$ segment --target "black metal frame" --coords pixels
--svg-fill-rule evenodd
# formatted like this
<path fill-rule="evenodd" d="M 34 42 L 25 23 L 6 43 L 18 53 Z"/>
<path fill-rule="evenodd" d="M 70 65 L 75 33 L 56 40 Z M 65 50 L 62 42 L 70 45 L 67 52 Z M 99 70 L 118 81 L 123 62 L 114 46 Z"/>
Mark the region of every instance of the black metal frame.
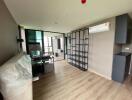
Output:
<path fill-rule="evenodd" d="M 69 47 L 71 47 L 67 49 L 68 53 L 67 56 L 68 54 L 68 62 L 72 65 L 84 71 L 87 71 L 88 69 L 88 60 L 89 44 L 89 29 L 84 29 L 86 30 L 80 30 L 75 32 L 69 33 L 67 37 L 68 37 L 69 41 L 71 38 L 71 43 Z M 77 40 L 77 33 L 79 37 L 78 38 Z"/>
<path fill-rule="evenodd" d="M 18 25 L 19 37 L 20 40 L 21 38 L 21 27 L 22 26 Z M 20 49 L 22 49 L 22 42 L 20 42 Z"/>

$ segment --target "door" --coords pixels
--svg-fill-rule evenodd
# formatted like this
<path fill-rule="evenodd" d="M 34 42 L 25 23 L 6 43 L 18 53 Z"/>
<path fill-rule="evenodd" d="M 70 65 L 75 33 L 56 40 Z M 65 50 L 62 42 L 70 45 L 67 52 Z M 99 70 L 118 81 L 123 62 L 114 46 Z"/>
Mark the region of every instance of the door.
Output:
<path fill-rule="evenodd" d="M 31 52 L 35 55 L 39 54 L 37 55 L 39 55 L 41 51 L 42 53 L 44 49 L 43 42 L 43 32 L 41 31 L 32 30 L 26 29 L 25 31 L 26 39 L 26 43 L 27 53 L 30 54 L 31 54 Z"/>

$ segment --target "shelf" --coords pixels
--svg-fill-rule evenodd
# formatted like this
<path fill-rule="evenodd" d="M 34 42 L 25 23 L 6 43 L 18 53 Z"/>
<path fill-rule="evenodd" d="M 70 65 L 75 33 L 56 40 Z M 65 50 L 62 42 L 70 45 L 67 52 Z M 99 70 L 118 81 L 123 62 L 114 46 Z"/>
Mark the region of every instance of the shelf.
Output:
<path fill-rule="evenodd" d="M 75 51 L 83 53 L 89 53 L 87 51 L 83 51 L 77 50 L 73 50 L 70 52 Z M 71 50 L 70 48 L 69 50 Z"/>
<path fill-rule="evenodd" d="M 75 44 L 78 45 L 90 45 L 88 44 Z"/>
<path fill-rule="evenodd" d="M 84 65 L 88 64 L 88 63 L 81 61 L 79 62 Z"/>
<path fill-rule="evenodd" d="M 68 63 L 71 64 L 71 65 L 79 68 L 80 66 L 76 64 L 74 64 L 70 62 Z"/>
<path fill-rule="evenodd" d="M 79 57 L 86 58 L 88 57 L 86 56 L 74 54 L 68 54 L 67 55 Z"/>
<path fill-rule="evenodd" d="M 68 48 L 70 48 L 68 53 L 68 57 L 67 57 L 69 60 L 71 65 L 72 65 L 84 71 L 86 71 L 88 68 L 88 60 L 87 62 L 88 57 L 88 53 L 89 41 L 88 42 L 89 36 L 88 37 L 89 33 L 83 33 L 81 34 L 75 33 L 74 36 L 72 32 L 69 38 L 70 40 L 71 38 L 71 43 L 69 45 L 70 47 Z"/>
<path fill-rule="evenodd" d="M 73 47 L 77 47 L 75 46 L 70 46 Z"/>
<path fill-rule="evenodd" d="M 87 56 L 78 55 L 74 55 L 76 56 L 84 58 L 87 58 Z"/>
<path fill-rule="evenodd" d="M 68 55 L 72 56 L 76 56 L 73 54 L 68 54 Z"/>
<path fill-rule="evenodd" d="M 86 40 L 90 38 L 86 38 L 84 39 L 79 39 L 82 40 Z"/>
<path fill-rule="evenodd" d="M 84 65 L 87 64 L 88 64 L 88 63 L 81 61 L 77 60 L 73 58 L 69 58 L 69 59 L 79 63 Z"/>
<path fill-rule="evenodd" d="M 83 51 L 75 50 L 82 53 L 89 53 L 87 51 Z"/>
<path fill-rule="evenodd" d="M 69 63 L 70 65 L 75 66 L 75 67 L 80 69 L 84 71 L 86 71 L 88 70 L 84 68 L 79 66 L 79 65 L 71 63 L 70 61 Z"/>

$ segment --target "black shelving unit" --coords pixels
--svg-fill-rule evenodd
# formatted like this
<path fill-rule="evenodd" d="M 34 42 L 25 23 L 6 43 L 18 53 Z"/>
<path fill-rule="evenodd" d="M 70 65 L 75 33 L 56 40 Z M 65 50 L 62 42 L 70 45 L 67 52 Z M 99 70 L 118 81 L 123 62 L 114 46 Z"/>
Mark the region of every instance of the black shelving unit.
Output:
<path fill-rule="evenodd" d="M 70 64 L 84 71 L 88 70 L 88 60 L 89 44 L 89 30 L 87 29 L 83 30 L 82 30 L 75 32 L 69 33 L 67 37 L 68 37 L 68 42 L 67 40 L 68 44 L 67 42 L 68 46 L 67 50 L 68 52 L 68 59 L 67 59 L 69 64 Z"/>

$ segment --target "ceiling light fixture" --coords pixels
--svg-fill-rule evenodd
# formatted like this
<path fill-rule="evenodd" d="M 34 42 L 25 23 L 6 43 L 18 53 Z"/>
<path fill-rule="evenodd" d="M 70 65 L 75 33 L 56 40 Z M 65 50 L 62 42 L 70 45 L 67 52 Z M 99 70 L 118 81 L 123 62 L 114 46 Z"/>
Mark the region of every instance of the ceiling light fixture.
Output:
<path fill-rule="evenodd" d="M 88 1 L 86 0 L 81 0 L 81 3 L 84 4 Z"/>

